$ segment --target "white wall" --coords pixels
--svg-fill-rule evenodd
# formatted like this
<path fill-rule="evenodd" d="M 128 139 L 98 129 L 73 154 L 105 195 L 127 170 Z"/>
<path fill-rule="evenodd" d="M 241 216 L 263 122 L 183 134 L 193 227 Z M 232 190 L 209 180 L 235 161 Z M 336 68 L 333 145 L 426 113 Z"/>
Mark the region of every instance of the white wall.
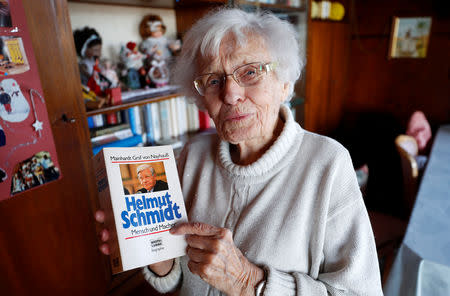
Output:
<path fill-rule="evenodd" d="M 176 22 L 175 11 L 172 9 L 162 9 L 139 7 L 112 5 L 108 5 L 68 2 L 69 11 L 72 27 L 72 31 L 83 28 L 85 26 L 92 27 L 98 31 L 103 40 L 102 57 L 117 61 L 121 45 L 131 41 L 135 42 L 139 44 L 142 40 L 139 33 L 139 25 L 142 17 L 148 14 L 156 14 L 160 16 L 166 26 L 166 36 L 169 38 L 176 38 Z"/>

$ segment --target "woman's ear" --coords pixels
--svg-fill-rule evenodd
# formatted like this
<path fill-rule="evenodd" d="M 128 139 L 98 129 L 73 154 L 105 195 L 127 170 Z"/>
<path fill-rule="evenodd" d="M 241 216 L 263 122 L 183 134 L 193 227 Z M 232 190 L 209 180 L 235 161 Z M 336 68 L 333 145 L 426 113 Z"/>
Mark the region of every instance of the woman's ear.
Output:
<path fill-rule="evenodd" d="M 282 91 L 282 97 L 283 99 L 281 103 L 285 102 L 287 100 L 289 93 L 290 86 L 290 82 L 285 82 L 284 84 L 283 82 Z"/>

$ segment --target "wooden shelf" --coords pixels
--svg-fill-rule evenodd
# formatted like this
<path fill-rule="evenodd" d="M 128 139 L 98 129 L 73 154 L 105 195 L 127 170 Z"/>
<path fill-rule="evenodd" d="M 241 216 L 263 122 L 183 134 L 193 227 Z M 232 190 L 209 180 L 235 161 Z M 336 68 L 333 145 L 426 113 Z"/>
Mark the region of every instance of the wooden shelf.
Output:
<path fill-rule="evenodd" d="M 175 0 L 67 0 L 70 2 L 85 3 L 98 4 L 115 5 L 132 6 L 143 7 L 160 8 L 173 9 Z"/>
<path fill-rule="evenodd" d="M 86 112 L 86 114 L 88 117 L 96 115 L 109 113 L 116 112 L 122 110 L 128 109 L 132 107 L 139 106 L 166 100 L 169 99 L 180 96 L 180 94 L 178 93 L 174 93 L 172 94 L 142 99 L 140 100 L 125 102 L 119 105 L 115 105 L 95 110 L 91 110 Z"/>
<path fill-rule="evenodd" d="M 277 12 L 283 11 L 284 12 L 301 12 L 306 10 L 306 7 L 304 1 L 302 3 L 300 7 L 295 7 L 282 4 L 272 4 L 264 3 L 253 1 L 254 2 L 248 1 L 237 1 L 237 4 L 241 6 L 248 6 L 259 7 L 265 9 L 266 9 Z"/>

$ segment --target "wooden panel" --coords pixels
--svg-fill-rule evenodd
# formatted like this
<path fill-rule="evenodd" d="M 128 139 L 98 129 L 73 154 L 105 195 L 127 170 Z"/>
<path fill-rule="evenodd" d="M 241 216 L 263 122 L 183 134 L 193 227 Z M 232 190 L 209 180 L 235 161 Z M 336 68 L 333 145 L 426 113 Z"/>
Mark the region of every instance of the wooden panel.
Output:
<path fill-rule="evenodd" d="M 348 51 L 350 32 L 349 24 L 340 22 L 338 23 L 319 21 L 309 21 L 308 28 L 306 79 L 305 122 L 305 128 L 311 131 L 322 133 L 327 133 L 336 128 L 341 116 L 341 108 L 346 92 L 347 81 Z"/>
<path fill-rule="evenodd" d="M 411 3 L 406 1 L 377 1 L 364 1 L 364 5 L 358 1 L 356 9 L 359 33 L 353 32 L 351 44 L 350 76 L 348 88 L 348 96 L 345 102 L 344 110 L 345 114 L 353 114 L 364 111 L 389 113 L 405 125 L 412 112 L 418 109 L 423 110 L 433 126 L 450 121 L 450 85 L 449 81 L 450 49 L 450 43 L 448 38 L 450 31 L 450 20 L 448 16 L 448 10 L 441 10 L 442 1 L 415 1 Z M 431 15 L 433 17 L 432 24 L 432 30 L 427 59 L 387 59 L 388 51 L 390 23 L 394 15 L 407 16 Z M 442 13 L 447 13 L 447 17 L 443 16 Z"/>
<path fill-rule="evenodd" d="M 90 201 L 95 199 L 96 187 L 94 182 L 90 160 L 92 154 L 85 114 L 84 105 L 81 99 L 80 82 L 66 0 L 22 0 L 26 15 L 50 121 L 56 145 L 61 171 L 63 175 L 62 179 L 23 193 L 0 204 L 0 222 L 2 226 L 0 237 L 0 260 L 2 264 L 0 279 L 2 295 L 62 295 L 66 294 L 83 295 L 105 294 L 108 280 L 107 267 L 97 248 L 97 239 Z M 72 123 L 61 120 L 63 114 L 76 120 Z"/>

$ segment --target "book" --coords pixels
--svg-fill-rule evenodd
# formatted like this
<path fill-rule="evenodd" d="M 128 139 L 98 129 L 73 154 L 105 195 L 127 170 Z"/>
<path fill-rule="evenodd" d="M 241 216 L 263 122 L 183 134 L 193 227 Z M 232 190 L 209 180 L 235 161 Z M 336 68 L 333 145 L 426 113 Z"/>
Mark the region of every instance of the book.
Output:
<path fill-rule="evenodd" d="M 146 143 L 150 145 L 154 145 L 155 143 L 154 131 L 153 124 L 151 106 L 151 104 L 147 104 L 143 106 L 144 112 L 145 133 L 146 137 Z"/>
<path fill-rule="evenodd" d="M 134 106 L 136 107 L 129 108 L 128 111 L 129 123 L 134 134 L 137 134 L 142 135 L 144 132 L 142 121 L 141 111 L 139 106 Z"/>
<path fill-rule="evenodd" d="M 201 130 L 205 130 L 210 128 L 210 118 L 207 112 L 205 111 L 200 110 L 198 111 L 199 123 L 199 129 Z"/>
<path fill-rule="evenodd" d="M 166 94 L 170 94 L 175 92 L 179 90 L 179 86 L 175 85 L 168 85 L 161 87 L 157 88 L 139 89 L 123 92 L 122 91 L 121 97 L 121 101 L 124 102 L 131 102 L 153 97 L 162 96 Z"/>
<path fill-rule="evenodd" d="M 188 132 L 195 132 L 199 130 L 199 116 L 198 109 L 196 105 L 192 103 L 186 103 L 187 107 L 187 111 L 188 121 L 187 119 L 188 125 Z"/>
<path fill-rule="evenodd" d="M 174 98 L 167 101 L 169 101 L 170 110 L 169 108 L 170 126 L 170 136 L 174 138 L 178 137 L 180 135 L 179 126 L 178 119 L 179 121 L 178 115 L 177 104 L 177 100 L 178 99 Z"/>
<path fill-rule="evenodd" d="M 105 122 L 103 114 L 100 114 L 92 116 L 93 123 L 94 127 L 101 127 L 105 125 Z"/>
<path fill-rule="evenodd" d="M 154 140 L 157 141 L 161 139 L 160 121 L 159 116 L 159 110 L 158 103 L 152 103 L 150 105 L 152 116 L 152 123 Z"/>
<path fill-rule="evenodd" d="M 130 124 L 128 123 L 124 123 L 122 124 L 114 125 L 105 127 L 95 128 L 90 130 L 90 133 L 91 137 L 95 137 L 107 134 L 113 133 L 118 131 L 123 130 L 130 128 Z"/>
<path fill-rule="evenodd" d="M 167 140 L 171 138 L 171 127 L 170 113 L 169 115 L 170 109 L 170 105 L 168 100 L 166 100 L 158 102 L 159 111 L 160 127 L 161 135 L 160 140 Z"/>
<path fill-rule="evenodd" d="M 104 148 L 107 147 L 132 147 L 140 145 L 142 145 L 143 141 L 143 139 L 141 135 L 133 135 L 133 136 L 123 139 L 96 146 L 92 148 L 93 150 L 93 154 L 95 155 Z"/>
<path fill-rule="evenodd" d="M 181 96 L 179 97 L 177 97 L 177 103 L 178 115 L 179 119 L 178 121 L 179 125 L 180 135 L 182 135 L 186 134 L 188 130 L 187 125 L 187 108 L 186 104 L 185 97 Z"/>
<path fill-rule="evenodd" d="M 105 212 L 105 224 L 110 232 L 110 257 L 112 272 L 114 274 L 143 266 L 185 255 L 186 245 L 184 236 L 171 235 L 169 231 L 176 223 L 188 221 L 173 152 L 171 146 L 153 146 L 151 147 L 129 148 L 104 148 L 94 157 L 94 164 L 100 205 Z M 140 176 L 147 176 L 142 183 L 138 180 Z M 151 176 L 155 176 L 151 182 L 146 182 Z"/>
<path fill-rule="evenodd" d="M 105 144 L 120 140 L 122 140 L 133 136 L 133 132 L 132 132 L 131 128 L 127 128 L 106 134 L 104 134 L 91 138 L 91 142 L 94 148 L 95 147 L 101 145 L 105 145 Z"/>

